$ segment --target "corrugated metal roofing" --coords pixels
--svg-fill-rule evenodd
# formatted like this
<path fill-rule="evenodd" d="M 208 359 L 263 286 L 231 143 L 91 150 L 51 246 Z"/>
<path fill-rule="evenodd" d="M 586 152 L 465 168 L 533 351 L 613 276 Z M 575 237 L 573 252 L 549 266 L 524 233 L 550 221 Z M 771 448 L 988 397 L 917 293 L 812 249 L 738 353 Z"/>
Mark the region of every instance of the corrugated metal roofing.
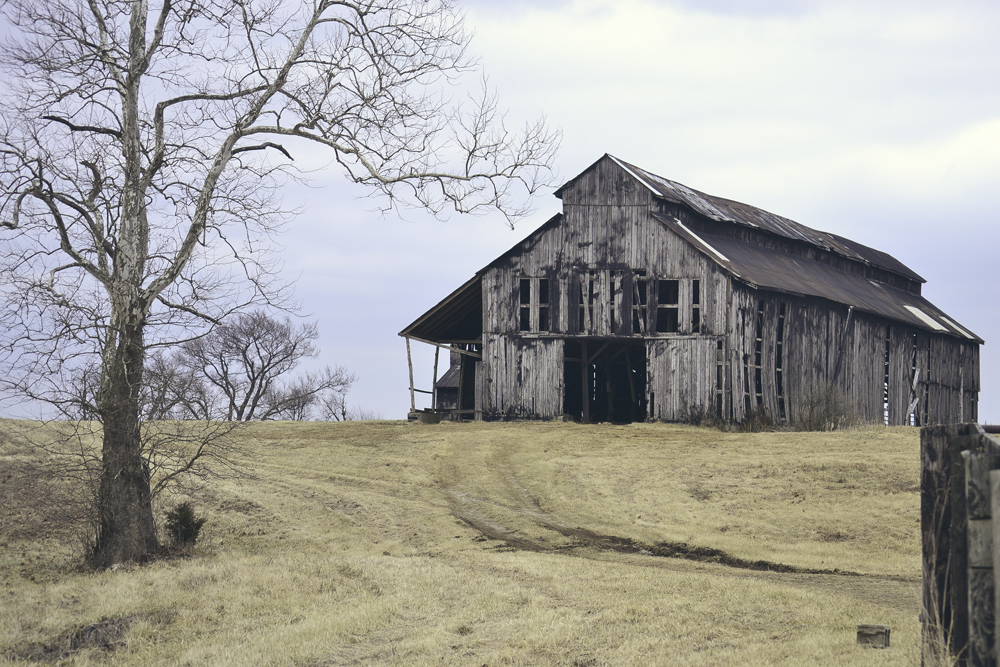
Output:
<path fill-rule="evenodd" d="M 870 280 L 861 275 L 841 270 L 819 261 L 747 243 L 737 238 L 706 234 L 696 235 L 678 220 L 656 215 L 655 217 L 727 271 L 751 287 L 778 291 L 791 294 L 819 297 L 930 331 L 945 332 L 982 343 L 981 339 L 951 320 L 939 309 L 922 297 L 887 284 Z"/>
<path fill-rule="evenodd" d="M 922 277 L 888 254 L 839 236 L 815 230 L 792 220 L 750 205 L 706 194 L 649 172 L 609 155 L 608 157 L 630 172 L 658 196 L 668 201 L 684 205 L 710 219 L 721 222 L 728 222 L 766 231 L 786 238 L 807 243 L 821 249 L 835 253 L 850 259 L 891 271 L 921 283 L 926 282 Z"/>

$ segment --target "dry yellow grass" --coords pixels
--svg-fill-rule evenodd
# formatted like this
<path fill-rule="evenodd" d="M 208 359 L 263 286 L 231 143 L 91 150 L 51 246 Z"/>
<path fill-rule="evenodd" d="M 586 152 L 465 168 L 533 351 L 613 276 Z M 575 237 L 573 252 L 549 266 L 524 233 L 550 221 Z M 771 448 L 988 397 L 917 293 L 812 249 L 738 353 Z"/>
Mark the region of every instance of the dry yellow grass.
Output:
<path fill-rule="evenodd" d="M 0 519 L 0 654 L 16 665 L 53 655 L 44 646 L 64 645 L 75 630 L 109 619 L 124 619 L 117 649 L 82 648 L 65 664 L 182 665 L 770 665 L 774 664 L 909 665 L 919 661 L 919 558 L 918 435 L 915 429 L 874 429 L 831 434 L 736 434 L 667 425 L 481 424 L 423 426 L 396 422 L 368 423 L 265 423 L 252 426 L 258 478 L 251 482 L 222 481 L 198 493 L 193 502 L 209 519 L 193 557 L 100 574 L 75 570 L 73 556 L 19 523 L 16 530 Z M 806 568 L 852 570 L 865 576 L 765 572 L 600 548 L 585 535 L 610 535 L 650 545 L 665 541 L 722 549 L 736 557 Z M 856 647 L 855 630 L 858 623 L 887 623 L 893 627 L 893 648 L 882 651 Z M 11 452 L 0 448 L 1 467 Z"/>

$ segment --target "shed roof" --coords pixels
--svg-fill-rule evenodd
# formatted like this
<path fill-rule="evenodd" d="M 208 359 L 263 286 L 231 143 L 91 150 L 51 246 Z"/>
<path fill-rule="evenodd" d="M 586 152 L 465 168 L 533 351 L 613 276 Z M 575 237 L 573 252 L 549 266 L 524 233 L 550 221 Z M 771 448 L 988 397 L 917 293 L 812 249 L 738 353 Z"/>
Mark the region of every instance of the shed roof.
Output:
<path fill-rule="evenodd" d="M 467 343 L 480 340 L 482 333 L 482 306 L 481 271 L 401 331 L 399 335 L 443 344 L 460 343 Z"/>

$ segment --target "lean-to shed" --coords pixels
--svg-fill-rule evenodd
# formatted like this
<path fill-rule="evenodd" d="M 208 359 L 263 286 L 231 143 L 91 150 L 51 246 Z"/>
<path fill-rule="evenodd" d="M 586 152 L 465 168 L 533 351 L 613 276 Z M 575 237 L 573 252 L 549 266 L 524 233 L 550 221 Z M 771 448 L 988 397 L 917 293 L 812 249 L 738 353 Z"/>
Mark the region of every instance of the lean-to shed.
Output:
<path fill-rule="evenodd" d="M 571 417 L 588 421 L 678 420 L 699 409 L 740 423 L 750 411 L 762 409 L 777 422 L 796 422 L 814 407 L 815 398 L 836 391 L 852 402 L 857 415 L 867 422 L 922 425 L 976 420 L 979 386 L 979 347 L 983 341 L 921 296 L 922 278 L 891 255 L 745 204 L 707 195 L 607 155 L 556 191 L 564 209 L 404 329 L 399 335 L 450 349 L 452 365 L 444 374 L 437 409 L 453 417 L 494 419 Z"/>

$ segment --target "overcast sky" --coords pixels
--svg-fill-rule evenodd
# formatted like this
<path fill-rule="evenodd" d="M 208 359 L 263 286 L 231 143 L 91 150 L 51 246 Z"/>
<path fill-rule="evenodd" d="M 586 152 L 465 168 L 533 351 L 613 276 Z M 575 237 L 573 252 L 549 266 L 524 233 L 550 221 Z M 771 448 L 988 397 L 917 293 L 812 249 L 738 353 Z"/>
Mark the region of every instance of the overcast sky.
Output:
<path fill-rule="evenodd" d="M 752 204 L 817 229 L 842 235 L 892 254 L 927 280 L 923 295 L 987 341 L 982 350 L 981 422 L 1000 423 L 1000 341 L 992 334 L 998 323 L 1000 170 L 1000 2 L 990 1 L 848 0 L 507 1 L 467 2 L 467 25 L 476 31 L 472 46 L 515 124 L 543 115 L 564 133 L 557 164 L 562 183 L 607 153 L 704 192 Z M 351 398 L 354 404 L 387 418 L 404 418 L 409 404 L 405 343 L 396 333 L 561 208 L 550 194 L 536 200 L 536 213 L 511 231 L 500 219 L 456 217 L 446 222 L 380 216 L 333 167 L 315 174 L 312 189 L 294 188 L 285 192 L 286 202 L 304 210 L 283 238 L 285 266 L 306 309 L 319 322 L 324 363 L 344 363 L 360 376 Z M 414 344 L 417 386 L 430 389 L 432 347 Z"/>

